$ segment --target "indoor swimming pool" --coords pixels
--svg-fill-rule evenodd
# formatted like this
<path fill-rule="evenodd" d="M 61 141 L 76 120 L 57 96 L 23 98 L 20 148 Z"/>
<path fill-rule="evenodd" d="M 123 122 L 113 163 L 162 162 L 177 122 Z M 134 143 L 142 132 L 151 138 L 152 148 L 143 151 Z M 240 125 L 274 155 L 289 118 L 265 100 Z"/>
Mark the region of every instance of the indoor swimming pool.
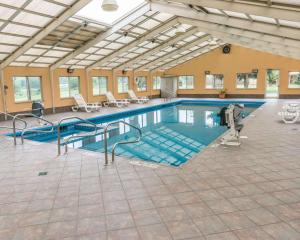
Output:
<path fill-rule="evenodd" d="M 99 133 L 95 136 L 74 138 L 68 144 L 68 148 L 82 149 L 97 152 L 104 152 L 104 141 L 102 126 L 104 126 L 109 122 L 122 120 L 142 129 L 142 137 L 140 142 L 132 144 L 123 145 L 119 145 L 116 150 L 116 155 L 123 156 L 133 159 L 141 159 L 147 161 L 174 166 L 179 166 L 187 161 L 206 147 L 226 131 L 226 127 L 220 125 L 220 120 L 218 114 L 223 106 L 227 106 L 231 103 L 237 103 L 229 101 L 209 101 L 201 100 L 197 101 L 187 100 L 183 100 L 174 102 L 116 113 L 108 115 L 104 115 L 89 119 L 91 122 L 96 123 L 99 127 Z M 116 142 L 133 140 L 137 138 L 138 132 L 127 124 L 119 123 L 110 128 L 108 134 L 108 147 L 110 152 Z M 61 129 L 62 139 L 62 145 L 64 145 L 63 140 L 71 136 L 83 135 L 83 133 L 93 131 L 93 127 L 76 122 L 64 124 Z M 30 133 L 26 134 L 25 138 L 30 140 L 43 142 L 56 143 L 57 139 L 57 133 Z M 263 104 L 263 102 L 255 102 L 239 101 L 238 103 L 242 103 L 246 106 L 243 113 L 246 117 L 254 110 Z"/>

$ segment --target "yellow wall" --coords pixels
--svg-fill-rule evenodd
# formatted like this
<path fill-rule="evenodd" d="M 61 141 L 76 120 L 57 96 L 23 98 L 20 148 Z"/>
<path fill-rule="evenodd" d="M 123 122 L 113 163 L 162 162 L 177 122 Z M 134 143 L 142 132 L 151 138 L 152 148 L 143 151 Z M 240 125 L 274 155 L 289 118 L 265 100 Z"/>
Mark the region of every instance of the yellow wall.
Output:
<path fill-rule="evenodd" d="M 53 72 L 53 91 L 51 81 L 49 69 L 47 68 L 12 67 L 7 67 L 4 71 L 4 84 L 8 86 L 6 98 L 7 112 L 22 112 L 31 109 L 31 102 L 20 102 L 16 103 L 14 99 L 13 83 L 12 78 L 15 76 L 40 76 L 42 80 L 42 98 L 46 108 L 52 108 L 52 92 L 53 92 L 53 101 L 56 108 L 74 105 L 74 101 L 73 98 L 60 98 L 59 79 L 60 76 L 76 76 L 80 77 L 80 92 L 87 102 L 101 102 L 106 100 L 105 95 L 93 96 L 92 83 L 92 76 L 108 76 L 108 90 L 112 92 L 116 98 L 128 98 L 128 93 L 119 94 L 117 90 L 117 76 L 129 76 L 129 88 L 136 90 L 136 85 L 134 79 L 138 76 L 147 76 L 147 91 L 135 93 L 139 96 L 150 96 L 159 95 L 160 91 L 156 90 L 152 90 L 152 79 L 154 75 L 161 75 L 161 73 L 156 73 L 152 75 L 148 72 L 135 72 L 129 71 L 124 74 L 120 71 L 115 71 L 114 73 L 110 70 L 92 70 L 88 72 L 82 69 L 76 69 L 72 74 L 68 73 L 66 69 L 58 69 Z M 2 100 L 1 98 L 0 111 L 3 111 L 2 104 Z"/>
<path fill-rule="evenodd" d="M 169 70 L 164 74 L 179 75 L 195 75 L 194 89 L 190 90 L 179 90 L 178 94 L 197 94 L 201 95 L 208 94 L 217 94 L 218 90 L 211 90 L 205 89 L 205 71 L 209 71 L 213 74 L 224 74 L 224 82 L 229 94 L 243 94 L 250 97 L 258 94 L 263 95 L 265 92 L 265 75 L 267 69 L 278 69 L 281 71 L 280 88 L 280 94 L 295 95 L 300 95 L 300 89 L 288 89 L 288 71 L 300 71 L 300 61 L 236 46 L 232 46 L 232 50 L 230 54 L 224 55 L 220 48 L 182 64 Z M 44 103 L 46 108 L 52 108 L 52 91 L 53 93 L 54 107 L 64 107 L 73 105 L 75 101 L 71 98 L 60 99 L 59 86 L 59 76 L 80 76 L 80 91 L 87 102 L 100 102 L 106 100 L 105 96 L 93 96 L 92 89 L 92 76 L 108 76 L 108 90 L 112 92 L 116 98 L 127 98 L 128 94 L 119 94 L 117 90 L 117 76 L 129 76 L 129 87 L 135 90 L 138 96 L 154 96 L 160 93 L 158 90 L 153 90 L 153 77 L 156 75 L 162 76 L 162 72 L 151 73 L 146 71 L 142 72 L 134 72 L 130 71 L 123 73 L 122 71 L 98 70 L 91 70 L 89 73 L 82 69 L 75 70 L 72 74 L 67 73 L 66 69 L 58 69 L 53 72 L 53 91 L 52 90 L 49 72 L 48 68 L 9 67 L 4 70 L 4 82 L 8 87 L 6 98 L 8 112 L 16 112 L 25 111 L 31 108 L 31 102 L 15 103 L 14 98 L 12 76 L 41 76 L 42 80 L 42 94 Z M 236 73 L 251 72 L 254 69 L 259 69 L 257 89 L 236 89 Z M 134 78 L 140 76 L 147 76 L 147 91 L 143 92 L 137 92 Z M 1 98 L 0 111 L 4 110 L 2 106 L 2 100 Z"/>
<path fill-rule="evenodd" d="M 300 71 L 300 61 L 250 49 L 236 46 L 232 46 L 230 54 L 223 54 L 221 49 L 219 48 L 204 55 L 198 57 L 178 66 L 177 66 L 165 72 L 167 74 L 179 76 L 180 75 L 194 75 L 195 79 L 194 84 L 194 89 L 188 90 L 178 90 L 178 94 L 217 94 L 218 90 L 205 89 L 205 71 L 209 71 L 213 74 L 224 74 L 224 86 L 228 91 L 229 94 L 265 94 L 265 78 L 267 69 L 277 69 L 281 71 L 280 88 L 280 94 L 300 94 L 300 89 L 288 89 L 288 71 Z M 258 80 L 256 89 L 236 89 L 236 73 L 247 73 L 252 71 L 254 69 L 258 69 Z"/>

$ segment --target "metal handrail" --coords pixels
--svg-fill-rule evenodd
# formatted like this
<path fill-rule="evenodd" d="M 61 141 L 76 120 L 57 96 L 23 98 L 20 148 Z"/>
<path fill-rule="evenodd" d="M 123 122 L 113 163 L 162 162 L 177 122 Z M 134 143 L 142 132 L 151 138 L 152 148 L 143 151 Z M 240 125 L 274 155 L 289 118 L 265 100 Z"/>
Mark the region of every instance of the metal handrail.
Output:
<path fill-rule="evenodd" d="M 104 139 L 105 157 L 105 165 L 108 165 L 108 148 L 107 135 L 108 127 L 114 124 L 121 123 L 122 123 L 131 127 L 135 129 L 139 132 L 139 136 L 136 140 L 132 141 L 124 141 L 118 142 L 113 145 L 112 154 L 112 162 L 114 162 L 115 156 L 115 150 L 118 145 L 127 144 L 131 144 L 136 143 L 140 141 L 142 137 L 142 133 L 141 129 L 133 125 L 128 123 L 123 120 L 118 121 L 109 123 L 108 123 L 104 129 Z"/>
<path fill-rule="evenodd" d="M 26 123 L 26 127 L 22 129 L 21 138 L 22 145 L 24 142 L 24 136 L 25 132 L 32 132 L 45 133 L 49 133 L 54 131 L 54 124 L 51 122 L 34 114 L 30 113 L 25 113 L 23 114 L 18 114 L 13 117 L 13 129 L 14 145 L 17 145 L 16 134 L 16 123 L 15 125 L 16 120 L 20 120 Z M 28 124 L 27 121 L 24 120 L 18 117 L 32 117 L 38 119 L 47 123 L 51 125 L 52 126 L 50 131 L 47 131 L 35 129 L 29 128 L 31 129 L 27 129 Z"/>
<path fill-rule="evenodd" d="M 26 121 L 20 118 L 15 118 L 18 120 L 24 123 L 24 128 L 15 128 L 18 130 L 22 130 L 26 128 L 27 126 L 28 125 Z M 13 119 L 14 119 L 15 116 L 8 113 L 2 112 L 0 112 L 0 115 L 4 115 L 9 117 Z M 13 127 L 5 126 L 0 126 L 0 129 L 9 129 L 13 130 Z"/>
<path fill-rule="evenodd" d="M 50 133 L 54 132 L 55 128 L 54 123 L 47 120 L 34 114 L 29 113 L 27 114 L 23 114 L 28 117 L 32 117 L 40 120 L 49 124 L 50 126 L 51 124 L 51 128 L 50 130 L 46 130 L 32 129 L 34 128 L 27 129 L 27 128 L 22 130 L 21 135 L 21 143 L 24 144 L 24 134 L 27 132 L 44 133 Z"/>
<path fill-rule="evenodd" d="M 59 156 L 61 153 L 61 135 L 60 128 L 62 123 L 67 120 L 76 119 L 88 124 L 89 124 L 95 127 L 95 129 L 94 134 L 84 135 L 71 136 L 67 138 L 66 137 L 65 146 L 65 153 L 69 152 L 68 151 L 68 144 L 71 139 L 76 138 L 85 137 L 89 137 L 96 136 L 97 134 L 98 126 L 95 124 L 85 119 L 78 117 L 73 116 L 71 117 L 64 118 L 60 120 L 57 126 L 57 136 L 58 154 Z"/>

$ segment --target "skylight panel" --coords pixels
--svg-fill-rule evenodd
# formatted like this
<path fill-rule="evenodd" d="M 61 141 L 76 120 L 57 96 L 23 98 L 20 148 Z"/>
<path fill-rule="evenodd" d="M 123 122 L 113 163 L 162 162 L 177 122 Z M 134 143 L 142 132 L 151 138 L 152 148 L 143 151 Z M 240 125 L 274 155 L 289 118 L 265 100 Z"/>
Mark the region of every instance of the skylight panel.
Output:
<path fill-rule="evenodd" d="M 37 57 L 33 56 L 28 56 L 25 55 L 21 56 L 16 59 L 16 61 L 21 62 L 30 62 L 32 61 Z"/>
<path fill-rule="evenodd" d="M 113 12 L 109 12 L 103 11 L 101 7 L 102 1 L 97 0 L 93 0 L 78 12 L 76 15 L 92 19 L 96 21 L 105 23 L 110 24 L 112 24 L 128 14 L 133 10 L 146 2 L 145 0 L 122 0 L 118 1 L 118 3 L 119 7 L 117 11 Z"/>
<path fill-rule="evenodd" d="M 28 65 L 31 67 L 48 67 L 49 65 L 50 64 L 38 63 L 32 63 Z"/>
<path fill-rule="evenodd" d="M 173 17 L 173 15 L 165 13 L 160 13 L 156 15 L 155 14 L 154 19 L 155 19 L 162 22 L 166 21 Z"/>
<path fill-rule="evenodd" d="M 20 12 L 14 19 L 14 21 L 17 22 L 27 24 L 29 25 L 42 27 L 44 26 L 51 21 L 51 18 L 43 16 L 33 14 L 25 12 Z"/>
<path fill-rule="evenodd" d="M 36 60 L 35 61 L 35 62 L 42 63 L 53 63 L 57 61 L 59 59 L 55 58 L 41 57 Z"/>
<path fill-rule="evenodd" d="M 22 6 L 26 1 L 27 0 L 9 0 L 9 5 L 16 7 L 18 7 L 18 8 Z M 8 1 L 6 0 L 0 0 L 0 4 L 8 4 Z"/>
<path fill-rule="evenodd" d="M 132 29 L 131 28 L 131 32 L 132 32 L 140 34 L 144 34 L 146 31 L 146 30 L 136 27 Z"/>
<path fill-rule="evenodd" d="M 80 54 L 76 56 L 76 59 L 83 59 L 87 57 L 89 55 L 87 54 Z"/>
<path fill-rule="evenodd" d="M 91 55 L 86 58 L 88 60 L 93 60 L 97 61 L 103 58 L 103 56 L 97 55 Z"/>
<path fill-rule="evenodd" d="M 106 55 L 107 55 L 113 52 L 113 50 L 104 49 L 100 49 L 97 53 L 97 54 Z"/>
<path fill-rule="evenodd" d="M 119 43 L 113 42 L 115 43 L 112 43 L 106 46 L 106 48 L 116 50 L 122 47 L 123 46 L 125 45 Z"/>
<path fill-rule="evenodd" d="M 34 28 L 25 26 L 23 26 L 16 24 L 9 23 L 2 31 L 8 33 L 26 36 L 31 36 L 35 34 L 39 29 L 38 28 Z"/>
<path fill-rule="evenodd" d="M 53 16 L 57 16 L 60 13 L 65 9 L 63 6 L 49 2 L 41 0 L 32 0 L 30 4 L 25 7 L 25 9 L 36 12 L 44 14 Z"/>
<path fill-rule="evenodd" d="M 0 56 L 0 60 L 6 59 L 5 58 L 9 55 L 7 54 L 2 54 L 1 52 Z"/>
<path fill-rule="evenodd" d="M 45 55 L 45 56 L 56 57 L 61 57 L 65 56 L 68 52 L 59 51 L 52 50 L 48 51 Z"/>
<path fill-rule="evenodd" d="M 151 29 L 159 25 L 161 23 L 152 19 L 150 19 L 145 22 L 139 25 L 141 27 L 147 29 Z"/>
<path fill-rule="evenodd" d="M 9 44 L 21 45 L 22 44 L 27 40 L 27 38 L 15 36 L 12 36 L 0 33 L 0 43 Z"/>
<path fill-rule="evenodd" d="M 121 35 L 117 33 L 115 33 L 111 35 L 106 38 L 106 40 L 111 41 L 113 41 L 120 37 L 121 37 Z"/>
<path fill-rule="evenodd" d="M 98 49 L 99 48 L 92 47 L 88 49 L 84 52 L 90 54 L 91 53 L 95 53 Z"/>
<path fill-rule="evenodd" d="M 10 53 L 16 50 L 18 48 L 15 46 L 1 45 L 0 46 L 0 52 L 5 53 Z"/>
<path fill-rule="evenodd" d="M 8 8 L 1 6 L 0 7 L 0 19 L 4 20 L 8 20 L 15 12 L 16 11 L 10 8 Z"/>
<path fill-rule="evenodd" d="M 145 16 L 141 16 L 139 17 L 133 21 L 132 20 L 131 25 L 137 25 L 143 21 L 147 19 L 147 17 Z"/>
<path fill-rule="evenodd" d="M 135 40 L 135 38 L 128 36 L 125 36 L 121 37 L 121 38 L 117 40 L 117 42 L 127 44 Z"/>
<path fill-rule="evenodd" d="M 102 41 L 98 43 L 94 46 L 99 47 L 103 47 L 110 43 L 111 42 L 106 41 Z"/>
<path fill-rule="evenodd" d="M 25 66 L 29 63 L 16 62 L 13 62 L 9 65 L 12 66 Z"/>

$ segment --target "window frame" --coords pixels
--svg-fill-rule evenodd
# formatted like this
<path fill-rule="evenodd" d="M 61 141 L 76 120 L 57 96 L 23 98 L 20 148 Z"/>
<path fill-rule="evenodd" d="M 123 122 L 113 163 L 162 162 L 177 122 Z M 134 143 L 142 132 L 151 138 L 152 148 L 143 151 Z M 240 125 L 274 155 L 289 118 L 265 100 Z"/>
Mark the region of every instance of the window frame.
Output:
<path fill-rule="evenodd" d="M 153 79 L 153 90 L 161 90 L 161 76 L 154 76 Z M 159 82 L 159 88 L 157 88 L 158 84 L 157 82 L 158 78 L 160 79 Z"/>
<path fill-rule="evenodd" d="M 148 81 L 147 76 L 138 76 L 137 78 L 136 76 L 136 81 L 135 82 L 137 91 L 140 92 L 147 92 L 148 86 Z M 145 80 L 145 85 L 146 83 L 145 88 L 146 89 L 139 89 L 138 83 L 138 79 L 141 78 L 144 80 Z"/>
<path fill-rule="evenodd" d="M 291 73 L 298 73 L 299 76 L 300 74 L 300 70 L 298 71 L 289 71 L 288 74 L 288 89 L 300 89 L 300 85 L 297 87 L 291 87 L 291 81 L 290 83 L 291 78 L 289 77 L 291 77 Z"/>
<path fill-rule="evenodd" d="M 178 76 L 178 89 L 181 90 L 191 90 L 195 89 L 195 76 L 193 75 L 182 75 Z M 193 84 L 191 88 L 187 88 L 187 79 L 188 81 L 187 77 L 192 77 L 192 82 Z M 179 81 L 180 82 L 181 80 L 180 79 L 181 77 L 185 77 L 185 88 L 180 87 Z"/>
<path fill-rule="evenodd" d="M 81 91 L 81 81 L 80 76 L 59 76 L 59 89 L 60 99 L 69 99 L 74 97 L 71 95 L 70 86 L 70 78 L 78 78 L 78 94 L 82 93 L 81 92 L 80 89 Z M 68 89 L 69 95 L 66 97 L 62 97 L 61 94 L 61 89 L 60 84 L 61 78 L 67 78 L 68 80 Z"/>
<path fill-rule="evenodd" d="M 117 79 L 117 92 L 120 94 L 124 94 L 128 92 L 129 88 L 129 77 L 127 76 L 118 76 Z M 122 81 L 122 91 L 121 93 L 119 90 L 119 79 L 122 78 L 122 80 L 125 78 L 127 79 L 127 89 L 128 87 L 127 91 L 124 91 L 124 86 Z"/>
<path fill-rule="evenodd" d="M 108 92 L 108 76 L 93 76 L 91 77 L 92 83 L 92 92 L 93 96 L 101 96 L 106 95 L 104 94 Z M 106 81 L 106 91 L 105 93 L 101 93 L 101 89 L 100 85 L 101 87 L 100 82 L 101 78 L 104 78 Z M 99 87 L 99 94 L 94 94 L 94 78 L 97 78 Z"/>
<path fill-rule="evenodd" d="M 17 103 L 23 103 L 37 101 L 43 101 L 43 85 L 42 76 L 32 76 L 28 75 L 24 76 L 20 75 L 17 75 L 12 77 L 13 87 L 14 102 Z M 17 101 L 15 95 L 15 78 L 25 78 L 26 82 L 26 88 L 27 96 L 27 100 L 23 100 Z M 40 99 L 36 100 L 33 100 L 32 97 L 31 89 L 30 84 L 29 78 L 37 78 L 39 79 L 40 87 Z"/>
<path fill-rule="evenodd" d="M 224 74 L 205 74 L 205 89 L 210 90 L 217 90 L 224 89 L 224 84 L 225 86 L 224 82 L 225 84 L 225 79 Z M 219 75 L 223 76 L 222 81 L 223 85 L 222 88 L 216 88 L 215 85 L 216 87 L 215 81 L 215 77 L 217 76 Z M 213 84 L 213 88 L 208 88 L 207 85 L 207 76 L 209 75 L 213 75 L 214 77 Z"/>
<path fill-rule="evenodd" d="M 243 72 L 245 73 L 237 73 L 236 76 L 236 89 L 242 90 L 246 90 L 257 89 L 258 77 L 258 73 L 251 72 L 247 73 Z M 255 74 L 256 74 L 256 82 L 255 87 L 251 88 L 247 87 L 246 89 L 245 84 L 245 80 L 244 82 L 244 87 L 242 88 L 238 87 L 238 75 L 240 74 L 244 74 L 246 75 L 246 79 L 244 80 L 250 79 L 249 78 L 249 76 Z"/>

